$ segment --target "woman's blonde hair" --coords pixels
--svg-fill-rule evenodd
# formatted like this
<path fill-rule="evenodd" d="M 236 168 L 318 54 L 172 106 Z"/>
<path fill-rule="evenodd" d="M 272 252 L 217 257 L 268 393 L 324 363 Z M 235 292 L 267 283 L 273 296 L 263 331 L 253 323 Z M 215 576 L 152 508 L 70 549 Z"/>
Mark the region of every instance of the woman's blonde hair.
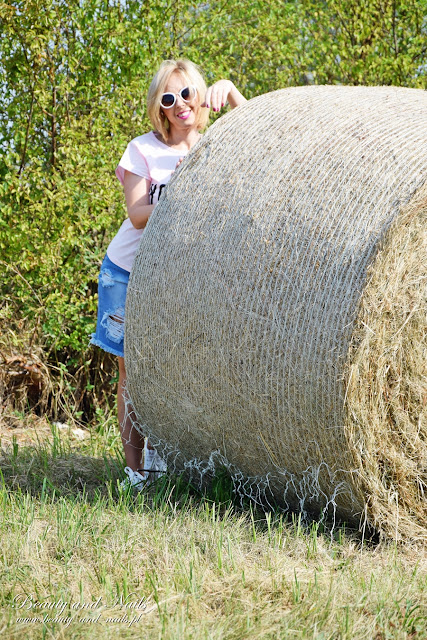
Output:
<path fill-rule="evenodd" d="M 148 116 L 155 131 L 161 134 L 164 141 L 168 142 L 169 132 L 168 121 L 161 108 L 160 101 L 162 94 L 164 93 L 170 77 L 175 72 L 179 72 L 183 77 L 188 85 L 194 85 L 197 90 L 197 107 L 195 111 L 197 128 L 200 132 L 205 127 L 209 118 L 209 109 L 200 107 L 204 100 L 207 88 L 204 80 L 197 66 L 188 59 L 164 60 L 150 85 L 147 97 L 147 108 Z"/>

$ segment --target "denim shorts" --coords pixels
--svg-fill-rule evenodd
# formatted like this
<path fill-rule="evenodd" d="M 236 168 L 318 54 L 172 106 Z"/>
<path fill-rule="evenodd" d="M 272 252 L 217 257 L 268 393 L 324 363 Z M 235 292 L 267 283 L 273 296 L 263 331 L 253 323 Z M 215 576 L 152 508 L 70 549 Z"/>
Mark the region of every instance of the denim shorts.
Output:
<path fill-rule="evenodd" d="M 106 255 L 101 266 L 98 284 L 98 308 L 96 332 L 91 337 L 90 343 L 100 347 L 105 351 L 117 356 L 124 357 L 124 327 L 125 305 L 127 289 L 130 273 L 124 269 L 114 264 Z"/>

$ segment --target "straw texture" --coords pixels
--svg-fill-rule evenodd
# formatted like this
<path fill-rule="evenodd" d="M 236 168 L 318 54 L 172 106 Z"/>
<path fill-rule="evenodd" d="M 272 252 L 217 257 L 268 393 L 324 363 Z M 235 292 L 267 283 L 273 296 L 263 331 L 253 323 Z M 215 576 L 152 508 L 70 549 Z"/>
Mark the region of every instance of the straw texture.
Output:
<path fill-rule="evenodd" d="M 426 488 L 426 307 L 427 94 L 419 90 L 384 87 L 315 87 L 289 88 L 256 98 L 216 121 L 179 168 L 146 227 L 130 279 L 127 302 L 125 353 L 129 392 L 143 429 L 168 459 L 169 466 L 198 473 L 201 481 L 207 480 L 219 464 L 231 470 L 238 491 L 268 505 L 272 499 L 292 508 L 372 525 L 388 536 L 427 538 L 424 492 Z"/>

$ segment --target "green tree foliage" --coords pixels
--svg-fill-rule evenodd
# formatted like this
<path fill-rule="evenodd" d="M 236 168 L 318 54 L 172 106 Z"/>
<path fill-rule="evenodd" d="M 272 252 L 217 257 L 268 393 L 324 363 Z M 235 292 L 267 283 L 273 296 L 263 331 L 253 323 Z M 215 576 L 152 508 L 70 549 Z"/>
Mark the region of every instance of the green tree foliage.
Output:
<path fill-rule="evenodd" d="M 46 350 L 46 360 L 66 362 L 70 372 L 80 368 L 87 358 L 88 337 L 95 325 L 97 274 L 105 249 L 126 214 L 121 188 L 113 173 L 116 165 L 129 139 L 150 129 L 143 104 L 151 77 L 163 58 L 184 56 L 201 65 L 209 83 L 221 77 L 231 78 L 247 97 L 288 86 L 306 83 L 388 84 L 423 87 L 426 79 L 426 0 L 291 0 L 279 3 L 268 0 L 241 0 L 237 3 L 215 0 L 209 3 L 181 0 L 12 0 L 0 3 L 0 140 L 2 155 L 0 162 L 0 242 L 2 271 L 0 317 L 4 332 L 25 325 L 33 330 L 33 339 Z"/>
<path fill-rule="evenodd" d="M 426 79 L 427 29 L 427 0 L 331 0 L 323 2 L 316 0 L 301 0 L 304 14 L 301 32 L 304 42 L 304 56 L 307 69 L 315 83 L 322 84 L 383 85 L 410 86 L 424 88 Z"/>

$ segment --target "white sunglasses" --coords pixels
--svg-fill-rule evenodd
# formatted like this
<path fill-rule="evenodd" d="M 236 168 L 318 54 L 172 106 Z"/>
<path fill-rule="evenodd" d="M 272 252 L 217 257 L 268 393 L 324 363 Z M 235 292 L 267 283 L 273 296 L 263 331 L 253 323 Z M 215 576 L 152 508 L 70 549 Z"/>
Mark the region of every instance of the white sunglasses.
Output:
<path fill-rule="evenodd" d="M 197 89 L 194 85 L 183 87 L 177 94 L 170 92 L 164 93 L 161 98 L 160 103 L 163 108 L 168 109 L 175 105 L 177 96 L 180 96 L 183 101 L 187 103 L 191 102 L 196 95 Z"/>

